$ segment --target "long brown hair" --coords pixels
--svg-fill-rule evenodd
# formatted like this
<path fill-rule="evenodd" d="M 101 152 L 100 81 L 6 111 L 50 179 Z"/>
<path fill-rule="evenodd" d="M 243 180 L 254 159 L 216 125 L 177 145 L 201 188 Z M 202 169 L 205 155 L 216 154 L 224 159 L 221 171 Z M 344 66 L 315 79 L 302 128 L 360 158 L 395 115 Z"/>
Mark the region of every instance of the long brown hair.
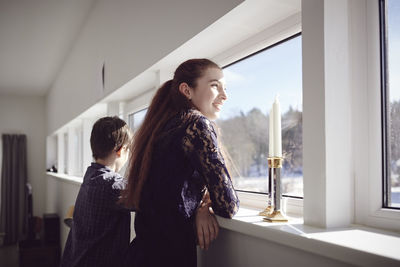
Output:
<path fill-rule="evenodd" d="M 148 176 L 152 161 L 153 149 L 156 139 L 166 122 L 181 111 L 192 107 L 191 103 L 179 90 L 180 83 L 186 83 L 192 88 L 197 87 L 197 80 L 202 77 L 208 68 L 220 68 L 217 64 L 207 59 L 192 59 L 182 63 L 175 71 L 173 79 L 166 82 L 159 88 L 152 100 L 144 120 L 141 126 L 134 135 L 134 142 L 131 149 L 131 155 L 128 170 L 128 184 L 126 189 L 123 193 L 122 201 L 129 207 L 133 207 L 139 209 L 140 196 L 143 185 Z"/>

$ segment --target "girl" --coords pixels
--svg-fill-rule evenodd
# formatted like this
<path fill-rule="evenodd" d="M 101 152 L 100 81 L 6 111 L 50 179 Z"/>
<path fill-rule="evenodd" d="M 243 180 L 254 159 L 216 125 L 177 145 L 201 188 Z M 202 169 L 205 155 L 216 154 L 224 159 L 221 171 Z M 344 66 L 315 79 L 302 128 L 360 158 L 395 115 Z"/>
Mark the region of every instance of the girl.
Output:
<path fill-rule="evenodd" d="M 210 241 L 216 237 L 218 225 L 211 212 L 223 217 L 230 218 L 238 211 L 239 201 L 218 145 L 217 134 L 211 121 L 216 119 L 227 97 L 221 68 L 212 61 L 205 59 L 191 59 L 181 64 L 176 70 L 173 79 L 166 82 L 159 88 L 150 105 L 143 124 L 136 134 L 132 150 L 127 189 L 124 194 L 126 204 L 137 209 L 135 224 L 136 238 L 132 241 L 128 260 L 130 266 L 196 266 L 196 235 L 194 230 L 197 226 L 198 241 L 202 248 L 207 248 Z"/>

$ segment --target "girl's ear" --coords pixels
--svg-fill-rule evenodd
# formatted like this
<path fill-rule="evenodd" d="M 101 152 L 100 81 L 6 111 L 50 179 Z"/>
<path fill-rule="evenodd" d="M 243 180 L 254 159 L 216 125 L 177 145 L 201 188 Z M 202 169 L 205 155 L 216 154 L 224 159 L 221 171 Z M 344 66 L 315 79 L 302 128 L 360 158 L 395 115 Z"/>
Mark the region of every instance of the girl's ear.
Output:
<path fill-rule="evenodd" d="M 117 157 L 120 157 L 121 156 L 121 152 L 123 148 L 122 146 L 120 149 L 116 151 Z"/>
<path fill-rule="evenodd" d="M 187 83 L 181 83 L 179 86 L 179 91 L 186 97 L 187 97 L 188 100 L 191 100 L 191 89 Z"/>

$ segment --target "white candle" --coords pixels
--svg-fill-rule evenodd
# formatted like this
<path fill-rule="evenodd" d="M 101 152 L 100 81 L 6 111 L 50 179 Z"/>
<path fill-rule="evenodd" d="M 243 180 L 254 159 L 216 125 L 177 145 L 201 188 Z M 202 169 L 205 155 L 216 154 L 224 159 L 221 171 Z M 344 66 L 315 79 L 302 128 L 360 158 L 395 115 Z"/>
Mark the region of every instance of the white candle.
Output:
<path fill-rule="evenodd" d="M 274 149 L 273 142 L 274 144 L 273 138 L 274 140 L 273 129 L 273 110 L 271 107 L 269 115 L 269 157 L 273 157 L 274 155 Z"/>
<path fill-rule="evenodd" d="M 273 156 L 278 157 L 282 157 L 282 150 L 281 131 L 281 121 L 280 104 L 278 98 L 278 96 L 276 96 L 272 109 L 273 117 Z"/>

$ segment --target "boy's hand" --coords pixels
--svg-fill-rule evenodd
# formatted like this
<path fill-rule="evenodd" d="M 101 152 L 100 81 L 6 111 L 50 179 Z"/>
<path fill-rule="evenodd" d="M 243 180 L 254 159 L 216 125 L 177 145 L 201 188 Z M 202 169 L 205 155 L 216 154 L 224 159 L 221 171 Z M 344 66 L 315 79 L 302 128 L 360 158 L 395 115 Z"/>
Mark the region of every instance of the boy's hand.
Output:
<path fill-rule="evenodd" d="M 196 213 L 196 221 L 195 219 L 196 224 L 197 236 L 198 242 L 201 249 L 206 250 L 208 249 L 211 242 L 217 238 L 219 230 L 219 226 L 217 221 L 210 207 L 211 203 L 208 195 L 208 199 L 206 195 L 204 197 L 202 202 Z"/>

